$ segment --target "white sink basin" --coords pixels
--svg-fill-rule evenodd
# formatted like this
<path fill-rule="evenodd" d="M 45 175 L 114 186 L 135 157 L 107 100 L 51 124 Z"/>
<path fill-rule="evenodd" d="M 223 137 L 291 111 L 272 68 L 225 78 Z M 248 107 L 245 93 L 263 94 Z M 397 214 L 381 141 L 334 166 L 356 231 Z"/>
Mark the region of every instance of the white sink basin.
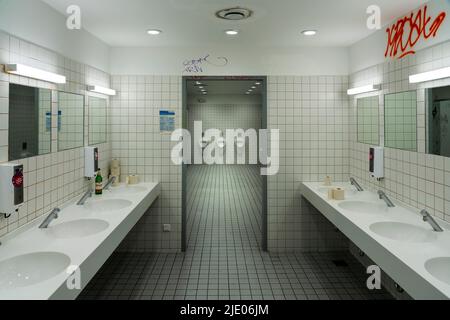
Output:
<path fill-rule="evenodd" d="M 119 187 L 115 187 L 111 188 L 111 192 L 114 194 L 136 194 L 141 193 L 147 191 L 147 188 L 146 188 L 142 186 L 121 186 Z"/>
<path fill-rule="evenodd" d="M 339 207 L 345 210 L 351 211 L 352 212 L 364 214 L 381 214 L 385 213 L 389 210 L 388 209 L 387 205 L 383 202 L 377 203 L 373 202 L 355 201 L 346 201 L 338 204 Z"/>
<path fill-rule="evenodd" d="M 370 225 L 370 230 L 379 235 L 383 237 L 398 241 L 405 242 L 418 243 L 427 242 L 431 242 L 437 239 L 437 235 L 434 231 L 424 228 L 408 224 L 395 222 L 382 222 Z"/>
<path fill-rule="evenodd" d="M 116 211 L 119 211 L 128 207 L 132 205 L 132 202 L 128 200 L 116 199 L 111 199 L 109 200 L 108 200 L 91 201 L 84 205 L 85 208 L 91 211 L 97 212 L 100 213 L 108 213 Z"/>
<path fill-rule="evenodd" d="M 17 288 L 30 286 L 50 279 L 65 271 L 71 262 L 70 258 L 64 254 L 53 252 L 41 252 L 39 253 L 35 253 L 17 256 L 0 262 L 0 291 Z"/>
<path fill-rule="evenodd" d="M 428 272 L 434 277 L 439 280 L 449 285 L 450 285 L 450 257 L 445 257 L 443 258 L 437 258 L 429 260 L 425 263 L 425 267 Z"/>
<path fill-rule="evenodd" d="M 78 220 L 59 224 L 48 228 L 48 233 L 52 236 L 62 239 L 66 239 L 81 238 L 88 237 L 99 233 L 104 231 L 109 227 L 109 223 L 105 221 L 101 220 L 93 219 L 86 219 L 84 220 Z"/>
<path fill-rule="evenodd" d="M 324 195 L 328 195 L 328 191 L 331 189 L 336 188 L 343 188 L 341 187 L 335 186 L 329 187 L 323 186 L 325 187 L 320 187 L 318 188 L 318 192 Z M 345 189 L 345 197 L 348 198 L 352 198 L 358 195 L 358 191 L 354 190 L 350 190 L 345 188 L 342 189 Z"/>

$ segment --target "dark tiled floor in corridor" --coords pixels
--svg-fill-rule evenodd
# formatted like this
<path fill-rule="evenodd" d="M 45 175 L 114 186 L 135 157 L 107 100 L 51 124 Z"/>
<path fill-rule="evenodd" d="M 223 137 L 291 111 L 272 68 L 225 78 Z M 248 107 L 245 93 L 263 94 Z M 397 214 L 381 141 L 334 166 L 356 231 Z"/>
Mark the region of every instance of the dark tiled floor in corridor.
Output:
<path fill-rule="evenodd" d="M 369 291 L 366 287 L 367 276 L 364 269 L 348 252 L 322 253 L 274 254 L 260 252 L 260 194 L 261 181 L 256 167 L 246 166 L 216 166 L 207 167 L 199 166 L 190 170 L 188 201 L 189 218 L 188 222 L 189 248 L 186 253 L 172 254 L 130 253 L 115 253 L 91 282 L 81 295 L 80 299 L 89 300 L 94 299 L 193 300 L 338 300 L 393 299 L 386 291 Z M 344 266 L 337 266 L 334 261 L 345 261 Z"/>

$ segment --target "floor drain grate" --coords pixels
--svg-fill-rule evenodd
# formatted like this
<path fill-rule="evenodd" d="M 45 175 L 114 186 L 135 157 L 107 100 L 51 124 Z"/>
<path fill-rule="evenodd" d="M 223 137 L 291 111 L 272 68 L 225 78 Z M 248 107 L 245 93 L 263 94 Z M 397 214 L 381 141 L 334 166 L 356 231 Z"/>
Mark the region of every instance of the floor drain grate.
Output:
<path fill-rule="evenodd" d="M 333 264 L 337 267 L 348 267 L 348 265 L 346 261 L 342 260 L 332 260 Z"/>

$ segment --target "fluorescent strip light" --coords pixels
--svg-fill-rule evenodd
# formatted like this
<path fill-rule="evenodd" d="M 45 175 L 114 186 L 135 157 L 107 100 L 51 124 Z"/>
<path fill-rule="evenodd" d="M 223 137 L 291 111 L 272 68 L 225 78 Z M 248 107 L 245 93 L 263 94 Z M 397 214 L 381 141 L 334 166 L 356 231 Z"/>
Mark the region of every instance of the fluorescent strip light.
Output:
<path fill-rule="evenodd" d="M 409 78 L 409 82 L 412 83 L 418 83 L 436 80 L 440 79 L 449 78 L 450 76 L 450 67 L 446 67 L 448 68 L 444 68 L 428 72 L 412 75 Z"/>
<path fill-rule="evenodd" d="M 366 86 L 358 87 L 350 89 L 347 92 L 348 95 L 355 95 L 359 94 L 372 92 L 381 90 L 381 85 L 368 85 Z"/>
<path fill-rule="evenodd" d="M 53 83 L 62 84 L 66 84 L 66 77 L 61 75 L 45 71 L 31 67 L 20 64 L 6 64 L 5 67 L 5 72 L 11 74 L 27 77 Z"/>
<path fill-rule="evenodd" d="M 116 91 L 112 89 L 102 87 L 98 86 L 88 86 L 87 90 L 91 92 L 99 93 L 102 94 L 111 96 L 115 96 L 116 95 Z"/>

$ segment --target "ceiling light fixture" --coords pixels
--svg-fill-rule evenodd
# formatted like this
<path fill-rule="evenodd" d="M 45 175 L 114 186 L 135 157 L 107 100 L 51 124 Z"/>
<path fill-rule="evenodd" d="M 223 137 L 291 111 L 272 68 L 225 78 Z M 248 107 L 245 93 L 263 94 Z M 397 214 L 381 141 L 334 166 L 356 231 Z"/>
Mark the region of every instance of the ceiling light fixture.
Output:
<path fill-rule="evenodd" d="M 450 76 L 450 67 L 446 67 L 446 68 L 439 69 L 428 72 L 412 75 L 409 77 L 409 81 L 411 84 L 416 83 L 426 82 L 440 79 L 449 78 Z"/>
<path fill-rule="evenodd" d="M 60 84 L 66 84 L 66 77 L 61 75 L 49 72 L 39 69 L 20 64 L 9 64 L 5 66 L 5 72 L 11 74 L 27 77 L 53 83 Z"/>
<path fill-rule="evenodd" d="M 257 86 L 261 85 L 261 82 L 256 82 L 255 85 L 259 85 Z"/>
<path fill-rule="evenodd" d="M 359 94 L 372 92 L 381 90 L 381 85 L 369 85 L 365 86 L 359 87 L 349 89 L 347 92 L 348 95 L 355 95 Z"/>
<path fill-rule="evenodd" d="M 235 8 L 227 8 L 216 12 L 216 17 L 226 20 L 235 21 L 243 20 L 247 19 L 252 16 L 253 12 L 250 9 L 238 7 L 233 7 Z"/>
<path fill-rule="evenodd" d="M 151 29 L 146 32 L 150 35 L 158 35 L 162 33 L 162 31 L 157 29 Z"/>
<path fill-rule="evenodd" d="M 87 91 L 94 92 L 94 93 L 98 93 L 110 96 L 114 96 L 116 95 L 116 91 L 112 89 L 108 88 L 101 87 L 99 86 L 87 86 Z"/>
<path fill-rule="evenodd" d="M 313 36 L 317 34 L 317 31 L 315 30 L 305 30 L 301 32 L 303 35 L 308 36 Z"/>
<path fill-rule="evenodd" d="M 234 36 L 239 34 L 239 31 L 237 30 L 226 30 L 225 32 L 227 35 Z"/>

